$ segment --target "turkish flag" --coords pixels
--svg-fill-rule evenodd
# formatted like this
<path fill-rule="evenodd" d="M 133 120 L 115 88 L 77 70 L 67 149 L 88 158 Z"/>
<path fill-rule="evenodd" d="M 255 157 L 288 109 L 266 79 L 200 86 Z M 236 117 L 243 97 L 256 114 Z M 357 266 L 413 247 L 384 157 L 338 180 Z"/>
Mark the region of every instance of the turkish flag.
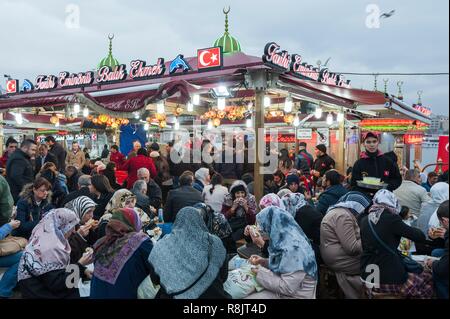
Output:
<path fill-rule="evenodd" d="M 442 171 L 444 171 L 448 170 L 449 156 L 449 137 L 448 135 L 446 136 L 439 136 L 439 141 L 438 150 L 437 161 L 442 160 L 443 164 L 447 164 L 442 166 Z M 436 171 L 438 171 L 440 166 L 436 166 Z"/>
<path fill-rule="evenodd" d="M 208 69 L 213 68 L 217 68 L 222 66 L 222 52 L 221 47 L 211 47 L 213 48 L 200 49 L 198 50 L 197 55 L 197 64 L 198 70 Z"/>
<path fill-rule="evenodd" d="M 10 94 L 13 93 L 17 93 L 18 89 L 18 80 L 8 80 L 6 83 L 6 93 Z"/>

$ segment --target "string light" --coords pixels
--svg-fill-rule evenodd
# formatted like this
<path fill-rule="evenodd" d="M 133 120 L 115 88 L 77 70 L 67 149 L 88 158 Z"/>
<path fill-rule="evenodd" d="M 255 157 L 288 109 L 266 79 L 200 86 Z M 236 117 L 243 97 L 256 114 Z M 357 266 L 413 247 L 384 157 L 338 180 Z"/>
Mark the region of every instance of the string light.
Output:
<path fill-rule="evenodd" d="M 194 104 L 192 102 L 188 102 L 187 107 L 187 111 L 189 112 L 193 112 L 194 108 Z"/>
<path fill-rule="evenodd" d="M 226 105 L 226 101 L 225 98 L 221 97 L 220 96 L 217 100 L 217 103 L 218 109 L 223 111 L 224 110 Z"/>
<path fill-rule="evenodd" d="M 79 103 L 75 103 L 73 106 L 73 111 L 75 115 L 76 116 L 80 111 L 80 105 Z"/>
<path fill-rule="evenodd" d="M 83 115 L 85 118 L 89 116 L 89 110 L 86 106 L 83 110 Z"/>
<path fill-rule="evenodd" d="M 323 112 L 321 107 L 319 106 L 317 106 L 315 110 L 315 117 L 316 119 L 320 119 L 322 116 L 322 112 Z"/>
<path fill-rule="evenodd" d="M 329 125 L 332 125 L 333 123 L 333 115 L 330 113 L 329 112 L 326 119 L 326 123 Z"/>
<path fill-rule="evenodd" d="M 165 106 L 164 101 L 161 101 L 157 103 L 157 113 L 160 114 L 164 114 L 165 112 Z"/>
<path fill-rule="evenodd" d="M 293 101 L 291 97 L 289 96 L 287 97 L 286 97 L 285 101 L 284 110 L 287 114 L 288 113 L 292 112 L 293 105 Z"/>

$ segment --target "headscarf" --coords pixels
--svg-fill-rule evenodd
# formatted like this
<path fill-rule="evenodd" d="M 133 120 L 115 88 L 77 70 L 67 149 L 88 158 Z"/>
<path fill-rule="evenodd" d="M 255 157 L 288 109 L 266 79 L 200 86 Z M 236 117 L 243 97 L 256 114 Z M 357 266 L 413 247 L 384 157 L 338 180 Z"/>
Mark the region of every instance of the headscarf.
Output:
<path fill-rule="evenodd" d="M 70 255 L 71 249 L 68 241 L 64 235 L 75 227 L 79 222 L 79 220 L 74 212 L 65 208 L 60 208 L 49 211 L 41 220 L 33 230 L 31 237 L 24 251 L 19 263 L 18 280 L 24 280 L 35 276 L 39 276 L 54 270 L 66 269 L 70 262 Z"/>
<path fill-rule="evenodd" d="M 190 207 L 185 207 L 178 212 L 171 233 L 167 235 L 157 242 L 151 252 L 149 260 L 160 279 L 160 282 L 168 294 L 175 294 L 174 299 L 195 299 L 200 297 L 212 283 L 217 276 L 226 258 L 226 251 L 220 239 L 216 236 L 209 234 L 205 224 L 197 209 Z"/>
<path fill-rule="evenodd" d="M 357 214 L 360 214 L 364 212 L 366 208 L 370 206 L 370 201 L 363 193 L 355 191 L 350 191 L 341 197 L 336 204 L 328 208 L 327 213 L 331 210 L 335 208 L 345 208 L 349 209 Z"/>
<path fill-rule="evenodd" d="M 119 209 L 114 209 L 105 230 L 106 235 L 97 241 L 94 246 L 94 276 L 112 285 L 114 285 L 125 264 L 144 241 L 149 238 L 141 231 L 142 225 L 140 218 L 133 208 L 121 208 Z"/>
<path fill-rule="evenodd" d="M 80 196 L 66 204 L 65 207 L 75 212 L 79 219 L 80 219 L 80 223 L 82 221 L 84 216 L 87 212 L 93 208 L 95 208 L 97 204 L 90 198 L 86 196 Z"/>
<path fill-rule="evenodd" d="M 303 271 L 315 279 L 317 279 L 317 266 L 314 252 L 308 239 L 301 228 L 292 216 L 284 210 L 274 206 L 270 206 L 262 210 L 256 217 L 258 226 L 262 232 L 267 233 L 269 237 L 269 269 L 275 273 L 282 274 Z"/>
<path fill-rule="evenodd" d="M 287 194 L 282 197 L 282 201 L 284 204 L 286 211 L 288 212 L 295 218 L 297 211 L 301 208 L 306 205 L 308 205 L 308 203 L 305 199 L 305 195 L 298 193 L 289 193 L 291 194 Z"/>
<path fill-rule="evenodd" d="M 432 186 L 430 190 L 431 200 L 422 204 L 422 205 L 419 217 L 418 216 L 416 227 L 420 228 L 424 234 L 428 235 L 428 230 L 430 226 L 430 222 L 435 227 L 439 226 L 439 222 L 437 218 L 437 210 L 442 202 L 449 199 L 449 184 L 442 182 L 438 182 Z"/>
<path fill-rule="evenodd" d="M 397 198 L 395 194 L 385 189 L 381 189 L 374 195 L 373 200 L 373 204 L 369 211 L 369 219 L 372 223 L 377 224 L 381 215 L 384 210 L 386 210 L 391 213 L 397 215 L 401 212 L 401 207 Z"/>
<path fill-rule="evenodd" d="M 252 215 L 256 214 L 256 209 L 257 209 L 255 196 L 251 194 L 248 191 L 247 185 L 241 180 L 235 180 L 230 187 L 229 194 L 226 195 L 224 201 L 223 205 L 228 207 L 232 207 L 234 199 L 234 195 L 237 191 L 241 189 L 246 192 L 246 196 L 247 204 L 249 208 L 249 213 L 254 214 Z M 241 217 L 245 215 L 245 212 L 243 208 L 239 208 L 236 212 L 236 216 Z"/>
<path fill-rule="evenodd" d="M 262 197 L 259 203 L 259 205 L 262 209 L 264 207 L 274 206 L 278 207 L 282 209 L 285 209 L 285 207 L 282 201 L 276 194 L 271 193 Z"/>
<path fill-rule="evenodd" d="M 125 208 L 126 202 L 127 200 L 132 198 L 136 199 L 136 196 L 130 191 L 126 189 L 120 189 L 115 192 L 114 193 L 106 207 L 106 211 L 111 211 L 115 209 L 124 208 Z"/>
<path fill-rule="evenodd" d="M 198 169 L 195 173 L 195 178 L 200 181 L 204 184 L 205 184 L 206 180 L 206 178 L 209 174 L 209 169 L 203 167 L 203 168 Z"/>
<path fill-rule="evenodd" d="M 282 189 L 277 193 L 277 197 L 278 195 L 281 199 L 284 195 L 292 193 L 292 191 L 290 189 L 286 188 Z"/>

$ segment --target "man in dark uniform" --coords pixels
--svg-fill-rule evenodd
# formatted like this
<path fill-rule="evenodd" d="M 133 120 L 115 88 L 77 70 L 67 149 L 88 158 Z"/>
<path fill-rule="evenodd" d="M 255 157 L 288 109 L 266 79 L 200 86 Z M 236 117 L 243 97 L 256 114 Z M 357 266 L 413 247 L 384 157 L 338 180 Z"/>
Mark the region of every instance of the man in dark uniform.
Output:
<path fill-rule="evenodd" d="M 379 143 L 379 139 L 378 135 L 372 132 L 368 132 L 363 138 L 363 144 L 365 148 L 365 151 L 361 153 L 360 157 L 353 166 L 351 182 L 351 187 L 357 188 L 357 181 L 363 180 L 363 177 L 371 177 L 380 178 L 382 182 L 388 184 L 387 188 L 389 191 L 393 191 L 401 185 L 402 179 L 398 166 L 396 165 L 378 149 Z M 356 189 L 367 193 L 367 189 Z"/>
<path fill-rule="evenodd" d="M 327 149 L 325 145 L 324 144 L 320 144 L 315 147 L 316 160 L 314 161 L 313 168 L 310 173 L 313 177 L 314 182 L 317 183 L 317 180 L 321 177 L 323 177 L 326 172 L 331 169 L 335 169 L 335 162 L 327 153 Z"/>

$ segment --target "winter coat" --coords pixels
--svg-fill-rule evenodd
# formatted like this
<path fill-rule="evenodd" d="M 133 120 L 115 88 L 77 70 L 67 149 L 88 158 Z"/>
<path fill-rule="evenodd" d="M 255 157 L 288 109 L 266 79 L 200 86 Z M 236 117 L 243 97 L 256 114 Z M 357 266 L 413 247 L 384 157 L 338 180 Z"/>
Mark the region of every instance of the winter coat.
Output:
<path fill-rule="evenodd" d="M 321 214 L 325 215 L 327 211 L 327 209 L 337 203 L 340 198 L 348 192 L 348 190 L 340 184 L 336 185 L 333 185 L 328 188 L 322 193 L 320 195 L 318 199 L 318 203 L 316 204 L 316 208 Z"/>
<path fill-rule="evenodd" d="M 114 162 L 117 170 L 122 170 L 122 167 L 125 162 L 125 156 L 120 152 L 118 151 L 114 153 L 111 152 L 110 155 L 110 162 Z"/>
<path fill-rule="evenodd" d="M 56 156 L 58 165 L 57 166 L 58 171 L 63 172 L 65 171 L 66 157 L 67 153 L 65 149 L 59 143 L 55 143 L 52 147 L 51 145 L 49 152 Z"/>
<path fill-rule="evenodd" d="M 20 193 L 25 185 L 34 181 L 34 170 L 31 161 L 30 157 L 24 152 L 20 149 L 18 149 L 9 157 L 6 170 L 7 174 L 6 178 L 10 187 L 15 204 L 17 201 Z"/>
<path fill-rule="evenodd" d="M 137 171 L 141 168 L 147 168 L 149 171 L 152 179 L 156 178 L 157 172 L 154 163 L 152 159 L 144 155 L 138 155 L 133 157 L 126 162 L 122 167 L 123 170 L 128 171 L 127 184 L 127 188 L 130 189 L 132 188 L 135 181 L 137 181 Z"/>
<path fill-rule="evenodd" d="M 44 164 L 42 164 L 42 156 L 40 156 L 36 157 L 35 162 L 35 172 L 36 174 L 39 173 L 42 167 L 45 163 L 51 162 L 54 163 L 58 168 L 58 161 L 55 155 L 49 152 L 48 152 L 44 160 Z"/>
<path fill-rule="evenodd" d="M 182 208 L 189 206 L 193 206 L 198 203 L 203 202 L 202 194 L 191 186 L 185 185 L 173 190 L 169 191 L 167 199 L 165 204 L 163 213 L 165 222 L 174 222 L 177 214 Z"/>
<path fill-rule="evenodd" d="M 85 155 L 83 151 L 79 150 L 75 153 L 73 151 L 69 151 L 67 154 L 66 161 L 66 166 L 75 166 L 77 169 L 81 169 L 83 166 L 85 162 Z"/>
<path fill-rule="evenodd" d="M 419 217 L 422 205 L 431 200 L 426 190 L 421 186 L 412 181 L 404 180 L 401 184 L 399 188 L 398 188 L 393 192 L 397 197 L 399 201 L 400 205 L 409 207 L 411 213 L 418 217 Z"/>
<path fill-rule="evenodd" d="M 10 188 L 5 178 L 4 177 L 0 175 L 0 227 L 6 223 L 8 223 L 11 217 L 13 205 L 14 205 L 14 201 L 12 196 L 11 193 Z"/>

